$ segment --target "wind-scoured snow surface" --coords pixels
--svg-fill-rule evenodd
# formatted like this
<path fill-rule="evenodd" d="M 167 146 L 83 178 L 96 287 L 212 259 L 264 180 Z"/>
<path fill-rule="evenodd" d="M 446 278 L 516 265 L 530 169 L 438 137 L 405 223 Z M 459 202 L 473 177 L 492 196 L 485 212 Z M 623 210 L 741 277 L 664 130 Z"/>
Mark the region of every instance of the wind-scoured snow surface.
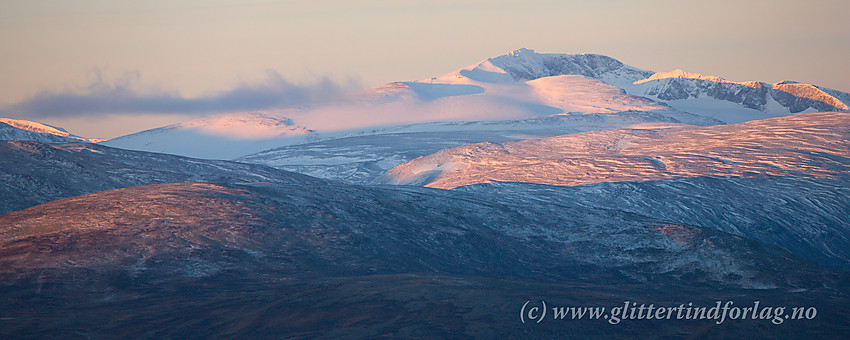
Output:
<path fill-rule="evenodd" d="M 578 185 L 602 182 L 632 181 L 703 176 L 751 177 L 764 175 L 832 178 L 846 174 L 850 168 L 850 112 L 820 112 L 801 114 L 737 124 L 705 127 L 678 127 L 666 129 L 625 129 L 598 131 L 516 142 L 472 144 L 443 150 L 434 154 L 418 158 L 391 169 L 381 180 L 393 184 L 412 184 L 445 189 L 466 185 L 493 182 L 523 182 L 556 185 Z"/>
<path fill-rule="evenodd" d="M 0 141 L 31 140 L 48 143 L 88 142 L 88 139 L 74 135 L 63 129 L 32 121 L 4 118 L 0 118 Z"/>

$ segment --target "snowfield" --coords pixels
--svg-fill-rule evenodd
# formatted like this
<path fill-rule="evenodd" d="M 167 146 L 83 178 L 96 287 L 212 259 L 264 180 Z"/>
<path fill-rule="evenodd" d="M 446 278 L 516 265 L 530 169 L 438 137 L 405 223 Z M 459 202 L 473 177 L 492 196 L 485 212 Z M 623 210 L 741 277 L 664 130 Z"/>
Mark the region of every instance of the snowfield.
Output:
<path fill-rule="evenodd" d="M 596 129 L 592 124 L 570 124 L 566 127 L 535 124 L 549 117 L 564 115 L 609 115 L 608 120 L 617 115 L 634 117 L 644 112 L 640 122 L 667 122 L 707 125 L 742 122 L 803 112 L 847 110 L 850 94 L 812 85 L 787 82 L 772 85 L 760 82 L 734 82 L 679 70 L 657 73 L 629 66 L 607 56 L 592 54 L 552 54 L 520 49 L 509 54 L 488 59 L 446 74 L 426 79 L 391 83 L 357 92 L 331 102 L 257 113 L 238 113 L 202 119 L 116 138 L 104 144 L 128 149 L 168 153 L 210 159 L 242 159 L 274 166 L 284 164 L 278 160 L 291 157 L 286 151 L 275 155 L 268 150 L 307 143 L 353 137 L 371 134 L 392 133 L 401 139 L 394 141 L 388 136 L 388 142 L 402 148 L 404 138 L 395 127 L 415 126 L 416 132 L 438 132 L 454 146 L 475 142 L 497 142 L 506 134 L 499 122 L 529 121 L 530 130 L 551 130 L 547 133 L 529 132 L 531 136 L 551 136 Z M 494 129 L 493 139 L 463 136 L 470 130 L 488 129 Z M 400 154 L 424 156 L 411 148 L 377 157 L 384 159 L 398 159 Z M 316 167 L 323 165 L 314 158 L 303 158 L 309 161 L 301 165 L 285 162 L 286 166 Z M 348 179 L 331 171 L 322 172 L 310 171 L 315 175 L 325 174 L 331 178 Z M 608 125 L 604 128 L 627 127 L 635 121 L 626 118 L 623 126 Z M 445 132 L 452 132 L 458 136 L 445 137 Z M 341 165 L 335 162 L 326 164 L 331 167 Z M 468 126 L 468 131 L 457 126 Z"/>
<path fill-rule="evenodd" d="M 603 130 L 523 141 L 471 144 L 443 150 L 433 154 L 417 158 L 389 170 L 379 181 L 392 184 L 414 184 L 446 189 L 473 184 L 495 182 L 521 182 L 556 185 L 578 185 L 602 182 L 631 181 L 704 176 L 743 177 L 766 176 L 808 176 L 822 178 L 836 177 L 850 172 L 850 112 L 808 113 L 736 124 L 704 127 L 642 128 Z M 448 163 L 465 165 L 448 167 L 441 166 Z"/>

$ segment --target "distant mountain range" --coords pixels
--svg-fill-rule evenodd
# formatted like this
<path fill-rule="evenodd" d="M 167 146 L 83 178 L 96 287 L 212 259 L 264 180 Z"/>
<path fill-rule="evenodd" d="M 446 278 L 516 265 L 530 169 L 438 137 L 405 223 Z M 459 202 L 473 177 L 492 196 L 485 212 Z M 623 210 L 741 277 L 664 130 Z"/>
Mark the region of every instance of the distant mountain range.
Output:
<path fill-rule="evenodd" d="M 110 146 L 215 159 L 231 159 L 279 147 L 310 141 L 343 138 L 379 127 L 438 122 L 469 122 L 537 119 L 560 115 L 599 114 L 607 115 L 645 113 L 644 122 L 668 121 L 702 125 L 733 123 L 803 112 L 846 110 L 850 101 L 850 94 L 813 85 L 787 82 L 772 85 L 761 82 L 733 82 L 679 70 L 657 73 L 632 67 L 606 56 L 591 54 L 547 54 L 521 49 L 512 53 L 494 58 L 430 79 L 393 83 L 369 89 L 332 103 L 281 110 L 270 113 L 235 114 L 198 120 L 121 137 L 105 142 Z M 418 130 L 444 132 L 444 124 L 419 125 Z M 542 126 L 531 126 L 530 130 L 539 130 Z M 327 133 L 330 129 L 344 132 Z"/>
<path fill-rule="evenodd" d="M 592 54 L 550 54 L 521 49 L 440 76 L 422 80 L 393 83 L 365 90 L 333 102 L 266 112 L 233 113 L 204 118 L 115 138 L 102 144 L 127 149 L 174 154 L 205 159 L 237 159 L 354 183 L 368 183 L 393 166 L 449 147 L 481 142 L 497 142 L 554 136 L 599 129 L 624 128 L 647 122 L 710 125 L 742 122 L 805 112 L 847 110 L 850 94 L 813 85 L 787 81 L 776 84 L 755 81 L 735 82 L 680 70 L 656 73 L 629 66 L 607 56 Z M 30 139 L 44 141 L 72 141 L 57 134 L 30 134 L 39 130 L 3 134 L 3 140 Z"/>
<path fill-rule="evenodd" d="M 212 116 L 97 143 L 55 127 L 22 120 L 0 119 L 0 338 L 458 338 L 833 338 L 850 333 L 850 119 L 849 94 L 808 84 L 736 82 L 679 70 L 657 73 L 634 68 L 609 57 L 590 54 L 544 54 L 522 49 L 432 79 L 386 84 L 322 105 Z M 668 306 L 711 306 L 729 300 L 742 307 L 753 305 L 817 309 L 813 318 L 793 320 L 779 314 L 772 320 L 628 320 L 614 326 L 605 320 L 546 320 L 540 324 L 523 323 L 525 306 L 615 307 L 632 302 Z"/>

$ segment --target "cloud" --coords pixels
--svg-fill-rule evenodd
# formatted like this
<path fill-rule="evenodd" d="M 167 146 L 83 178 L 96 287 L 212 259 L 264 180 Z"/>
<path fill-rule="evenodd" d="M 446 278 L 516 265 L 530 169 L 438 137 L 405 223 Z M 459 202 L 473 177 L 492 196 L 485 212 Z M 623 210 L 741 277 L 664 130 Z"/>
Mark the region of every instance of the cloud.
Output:
<path fill-rule="evenodd" d="M 268 70 L 264 80 L 254 83 L 241 83 L 229 90 L 199 97 L 187 98 L 178 94 L 138 85 L 139 73 L 131 73 L 115 81 L 105 81 L 100 73 L 96 72 L 96 79 L 82 89 L 45 90 L 19 102 L 10 105 L 0 110 L 6 113 L 33 118 L 53 117 L 96 116 L 115 114 L 178 114 L 201 115 L 226 112 L 271 109 L 331 100 L 360 87 L 357 81 L 350 79 L 343 83 L 336 82 L 327 77 L 321 77 L 309 83 L 296 84 L 287 80 L 275 71 Z"/>

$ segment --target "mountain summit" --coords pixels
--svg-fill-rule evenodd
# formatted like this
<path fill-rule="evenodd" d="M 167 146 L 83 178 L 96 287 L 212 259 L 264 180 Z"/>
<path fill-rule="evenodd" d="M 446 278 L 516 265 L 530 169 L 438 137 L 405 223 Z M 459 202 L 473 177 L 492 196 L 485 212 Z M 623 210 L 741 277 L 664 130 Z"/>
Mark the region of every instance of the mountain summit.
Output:
<path fill-rule="evenodd" d="M 613 58 L 604 55 L 594 54 L 570 54 L 538 53 L 533 50 L 522 48 L 509 54 L 491 58 L 477 65 L 474 69 L 479 69 L 486 65 L 491 65 L 503 70 L 516 80 L 524 81 L 553 76 L 566 75 L 579 75 L 600 80 L 615 86 L 627 84 L 650 76 L 653 72 L 639 69 L 625 64 Z"/>

